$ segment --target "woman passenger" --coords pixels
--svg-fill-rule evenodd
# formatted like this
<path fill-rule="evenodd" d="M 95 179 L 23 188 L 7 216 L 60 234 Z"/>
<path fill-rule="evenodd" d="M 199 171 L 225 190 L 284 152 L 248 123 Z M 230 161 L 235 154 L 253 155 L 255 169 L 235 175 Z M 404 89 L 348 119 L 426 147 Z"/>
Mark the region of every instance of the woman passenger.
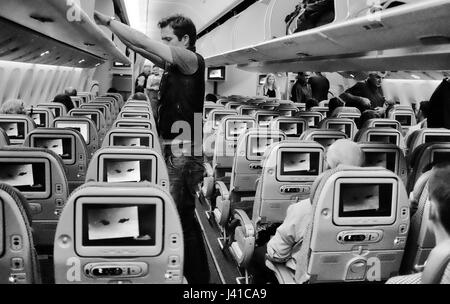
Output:
<path fill-rule="evenodd" d="M 267 75 L 265 83 L 263 86 L 263 96 L 265 96 L 271 98 L 281 99 L 281 95 L 276 83 L 275 75 L 271 73 Z"/>

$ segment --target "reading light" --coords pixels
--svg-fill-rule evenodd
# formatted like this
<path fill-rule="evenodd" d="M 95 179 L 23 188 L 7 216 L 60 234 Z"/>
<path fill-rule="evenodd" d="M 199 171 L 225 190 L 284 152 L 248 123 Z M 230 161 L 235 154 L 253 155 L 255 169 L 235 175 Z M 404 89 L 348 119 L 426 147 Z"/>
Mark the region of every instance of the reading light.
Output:
<path fill-rule="evenodd" d="M 81 64 L 85 62 L 85 59 L 81 59 L 78 63 Z"/>
<path fill-rule="evenodd" d="M 47 51 L 44 52 L 40 54 L 40 57 L 42 57 L 49 54 L 51 52 L 47 50 Z"/>

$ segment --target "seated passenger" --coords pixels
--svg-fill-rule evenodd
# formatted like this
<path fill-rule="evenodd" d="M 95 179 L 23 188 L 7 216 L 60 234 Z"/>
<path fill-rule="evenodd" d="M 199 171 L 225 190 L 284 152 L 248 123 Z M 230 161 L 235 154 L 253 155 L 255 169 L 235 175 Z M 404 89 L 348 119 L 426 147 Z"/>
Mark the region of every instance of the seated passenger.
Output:
<path fill-rule="evenodd" d="M 450 179 L 450 163 L 443 164 L 439 164 L 434 167 L 431 173 L 428 184 L 430 207 L 430 218 L 431 226 L 435 236 L 436 242 L 436 247 L 445 242 L 450 241 L 450 189 L 448 186 L 448 182 Z M 394 277 L 388 280 L 386 284 L 421 284 L 421 277 L 422 273 L 416 273 L 416 274 Z"/>
<path fill-rule="evenodd" d="M 216 103 L 218 99 L 216 95 L 210 93 L 206 95 L 205 100 L 206 101 L 208 101 Z"/>
<path fill-rule="evenodd" d="M 368 120 L 373 119 L 381 118 L 378 112 L 374 110 L 365 110 L 361 115 L 359 119 L 357 119 L 357 128 L 360 130 Z"/>
<path fill-rule="evenodd" d="M 332 115 L 336 108 L 340 107 L 344 107 L 345 105 L 344 101 L 338 97 L 334 97 L 330 99 L 328 105 L 329 111 L 328 109 L 327 117 L 330 118 L 332 117 Z"/>
<path fill-rule="evenodd" d="M 298 253 L 311 216 L 312 206 L 309 198 L 289 206 L 287 211 L 287 215 L 283 223 L 277 229 L 275 234 L 267 244 L 267 257 L 274 262 L 282 263 L 286 262 L 288 267 L 295 270 L 296 259 L 295 254 Z M 326 155 L 326 161 L 330 170 L 342 165 L 355 166 L 360 167 L 364 162 L 364 154 L 357 144 L 347 139 L 341 139 L 332 144 L 329 148 Z"/>
<path fill-rule="evenodd" d="M 137 92 L 139 93 L 136 93 L 130 97 L 130 100 L 140 100 L 147 101 L 147 98 L 145 94 L 141 92 Z"/>
<path fill-rule="evenodd" d="M 70 96 L 75 97 L 77 96 L 77 91 L 76 89 L 72 87 L 69 87 L 65 89 L 64 94 L 69 96 L 70 98 Z"/>
<path fill-rule="evenodd" d="M 2 104 L 1 108 L 0 109 L 0 114 L 12 114 L 25 115 L 26 113 L 23 103 L 21 100 L 9 100 Z"/>
<path fill-rule="evenodd" d="M 425 128 L 427 128 L 427 119 L 429 115 L 430 111 L 430 102 L 428 101 L 422 101 L 421 103 L 420 101 L 420 106 L 419 111 L 417 115 L 417 125 L 413 126 L 410 127 L 409 130 L 405 136 L 405 143 L 407 139 L 413 132 Z"/>
<path fill-rule="evenodd" d="M 68 112 L 74 108 L 74 106 L 71 99 L 69 95 L 64 94 L 60 94 L 56 96 L 55 97 L 53 101 L 53 102 L 62 104 L 66 107 L 67 111 Z"/>
<path fill-rule="evenodd" d="M 311 98 L 306 101 L 306 111 L 311 111 L 311 108 L 319 106 L 319 102 L 315 99 L 313 98 Z"/>

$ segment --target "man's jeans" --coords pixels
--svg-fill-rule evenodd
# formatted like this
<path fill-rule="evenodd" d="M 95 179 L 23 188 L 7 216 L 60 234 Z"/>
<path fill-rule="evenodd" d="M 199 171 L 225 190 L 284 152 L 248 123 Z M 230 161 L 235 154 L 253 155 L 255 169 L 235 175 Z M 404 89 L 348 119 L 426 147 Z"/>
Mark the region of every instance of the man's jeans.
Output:
<path fill-rule="evenodd" d="M 176 204 L 180 217 L 184 235 L 184 246 L 185 250 L 184 257 L 184 272 L 189 284 L 208 284 L 210 276 L 205 248 L 200 227 L 195 217 L 195 202 L 198 185 L 203 179 L 204 170 L 203 161 L 203 157 L 197 157 L 186 155 L 172 155 L 171 146 L 162 147 L 168 171 L 170 184 L 170 192 Z"/>

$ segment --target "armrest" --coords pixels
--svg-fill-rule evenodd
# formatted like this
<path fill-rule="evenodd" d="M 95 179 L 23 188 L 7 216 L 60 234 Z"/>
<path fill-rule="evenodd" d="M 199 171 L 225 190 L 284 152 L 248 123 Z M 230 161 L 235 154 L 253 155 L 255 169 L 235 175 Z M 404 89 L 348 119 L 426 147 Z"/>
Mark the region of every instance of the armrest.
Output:
<path fill-rule="evenodd" d="M 253 223 L 248 216 L 246 212 L 240 209 L 236 209 L 235 211 L 234 209 L 234 218 L 239 220 L 240 222 L 246 237 L 251 237 L 255 235 L 255 229 Z"/>
<path fill-rule="evenodd" d="M 268 268 L 273 271 L 280 284 L 296 284 L 294 274 L 294 272 L 283 264 L 277 263 L 275 263 L 267 259 L 266 259 L 265 263 L 267 267 Z"/>
<path fill-rule="evenodd" d="M 215 186 L 216 189 L 219 190 L 220 194 L 224 200 L 229 200 L 230 196 L 230 194 L 228 189 L 224 182 L 220 181 L 216 181 Z"/>

